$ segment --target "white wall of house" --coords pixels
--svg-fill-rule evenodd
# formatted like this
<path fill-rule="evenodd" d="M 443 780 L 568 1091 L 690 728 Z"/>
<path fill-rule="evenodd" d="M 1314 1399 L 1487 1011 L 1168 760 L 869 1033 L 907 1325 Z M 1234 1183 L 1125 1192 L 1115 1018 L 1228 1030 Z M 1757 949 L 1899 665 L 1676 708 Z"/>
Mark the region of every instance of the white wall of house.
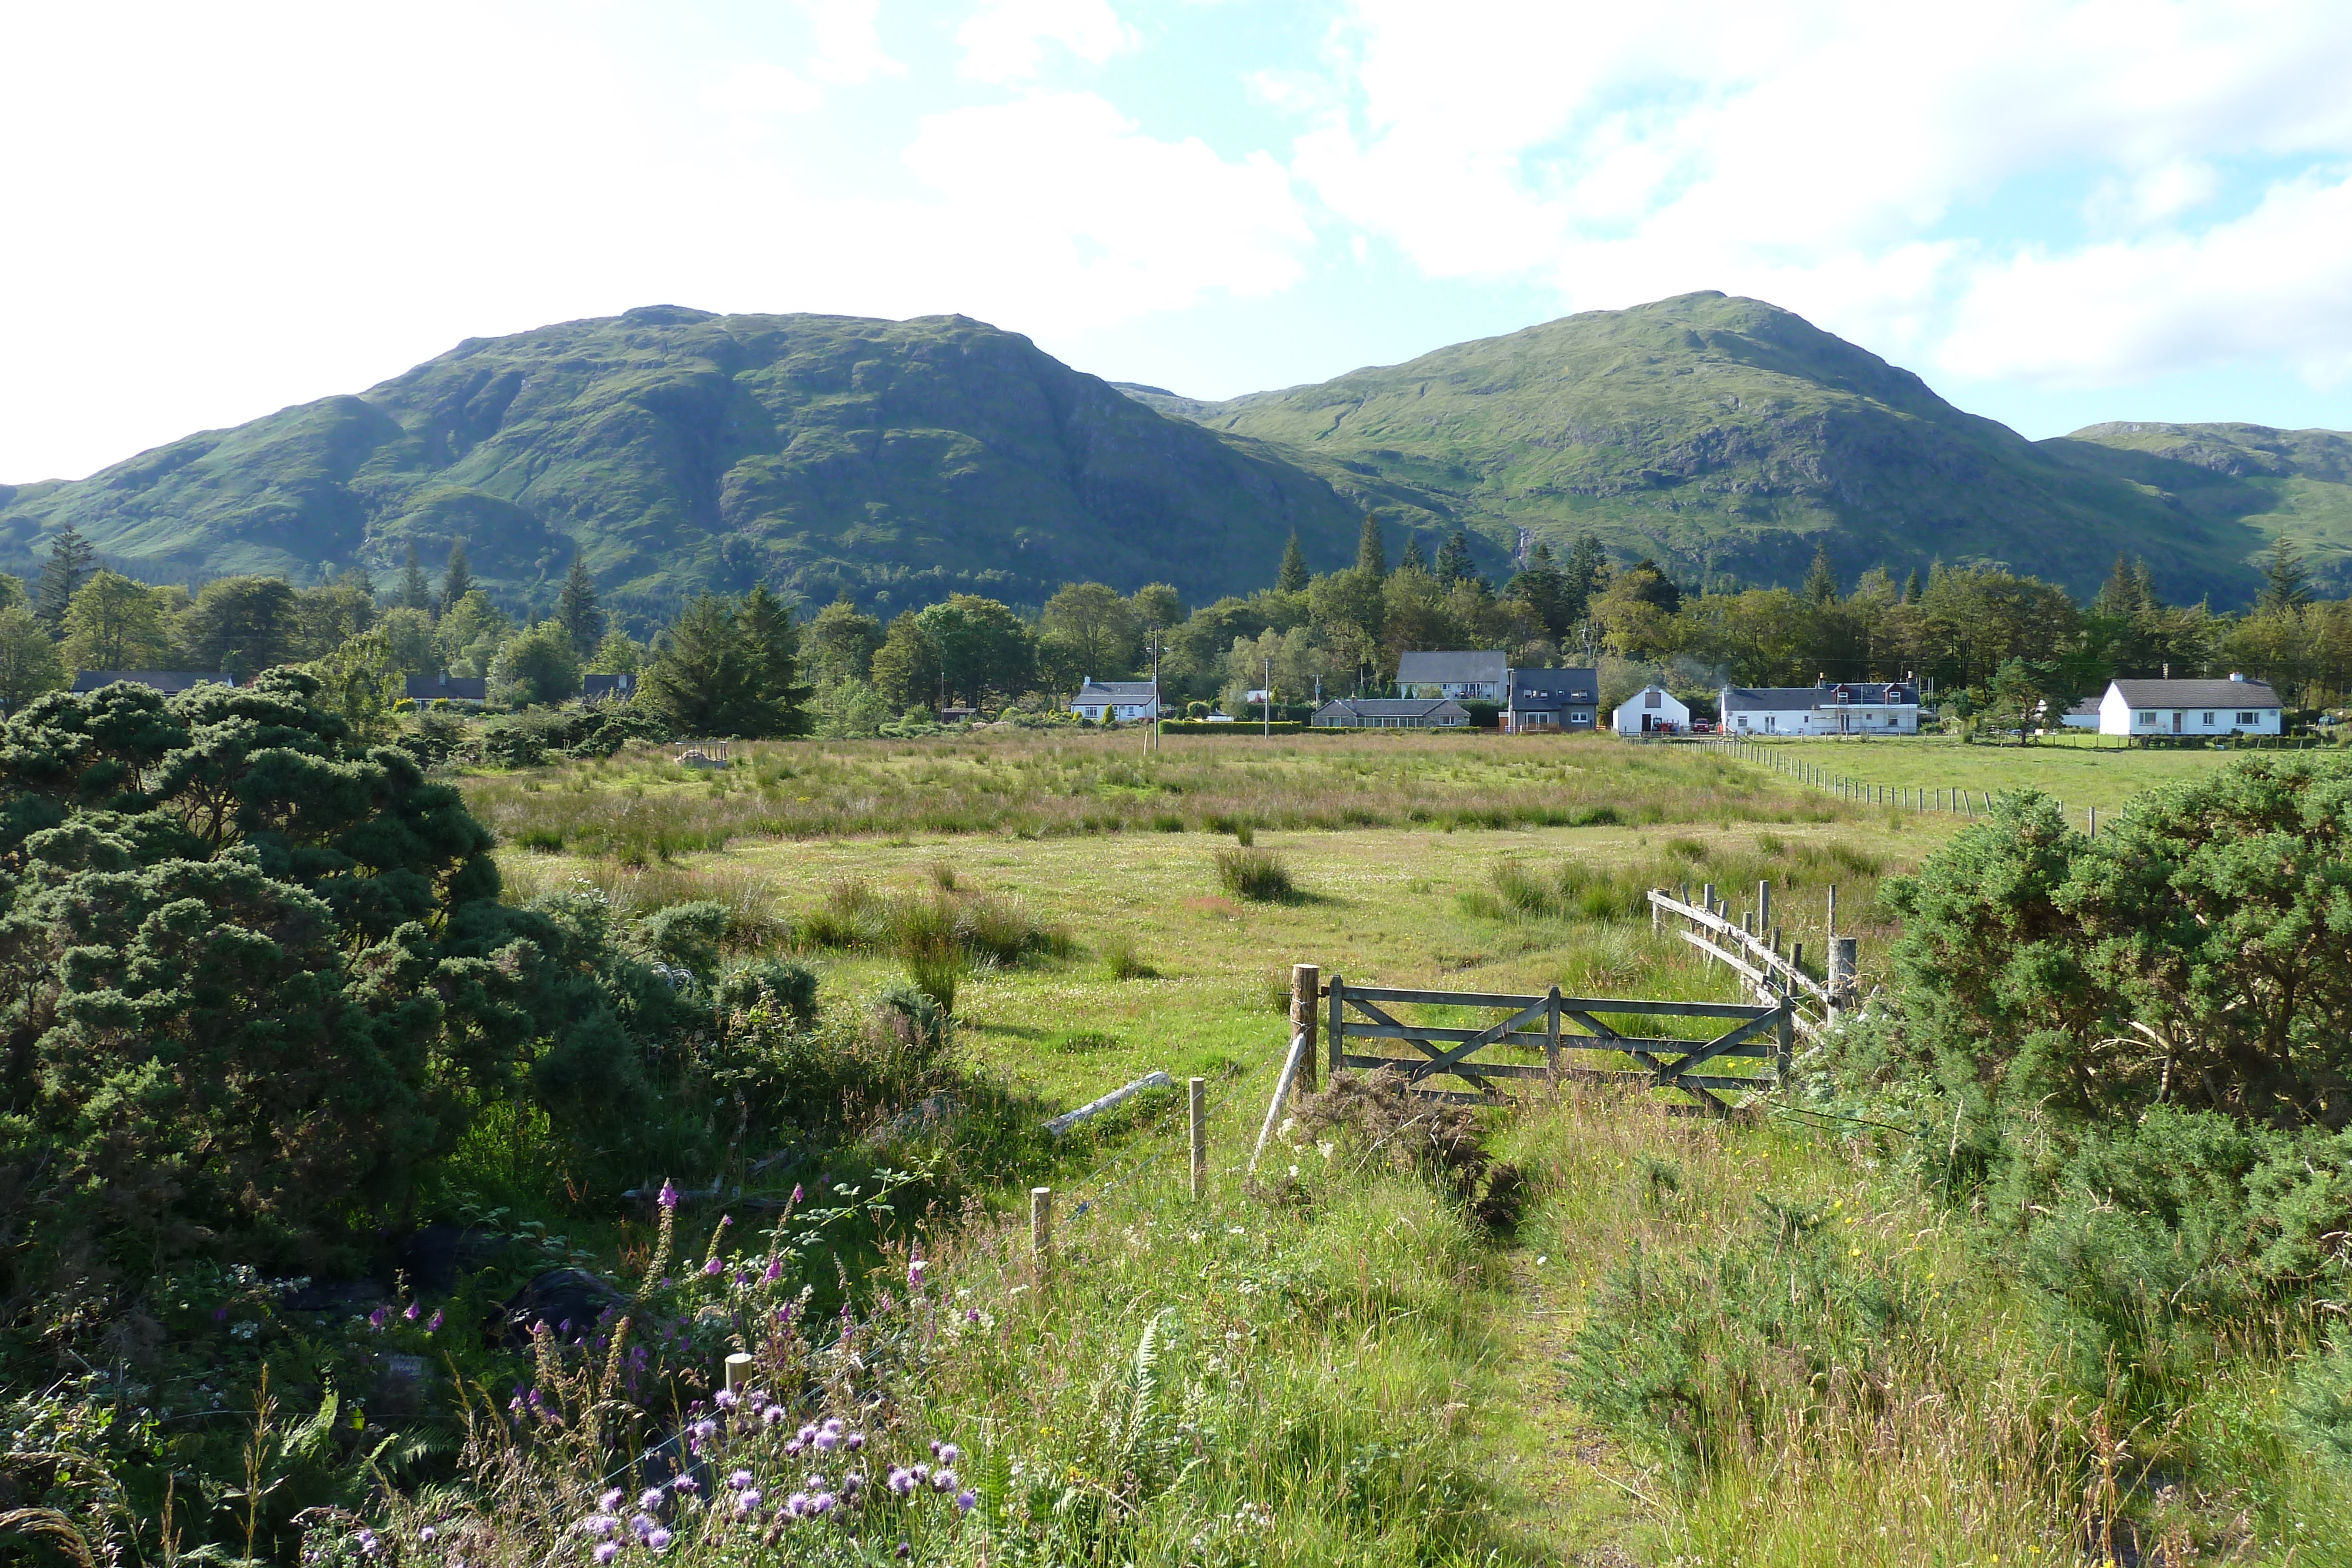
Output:
<path fill-rule="evenodd" d="M 1916 705 L 1831 704 L 1802 710 L 1739 708 L 1727 704 L 1723 710 L 1723 729 L 1728 734 L 1811 736 L 1917 734 L 1920 710 Z"/>
<path fill-rule="evenodd" d="M 1653 685 L 1636 693 L 1614 711 L 1613 724 L 1616 733 L 1622 736 L 1642 734 L 1664 725 L 1687 731 L 1691 716 L 1687 706 L 1662 688 Z"/>
<path fill-rule="evenodd" d="M 2104 736 L 2225 736 L 2235 734 L 2276 735 L 2282 733 L 2282 711 L 2278 706 L 2221 707 L 2135 707 L 2124 698 L 2119 686 L 2112 683 L 2100 706 L 2098 730 Z"/>

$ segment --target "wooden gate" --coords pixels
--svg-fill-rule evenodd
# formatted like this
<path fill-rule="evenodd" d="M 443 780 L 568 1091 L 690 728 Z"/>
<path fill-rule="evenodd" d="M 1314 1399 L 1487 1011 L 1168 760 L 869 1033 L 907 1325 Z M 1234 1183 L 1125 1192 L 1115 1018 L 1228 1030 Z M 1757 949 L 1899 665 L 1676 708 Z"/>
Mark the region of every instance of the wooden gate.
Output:
<path fill-rule="evenodd" d="M 1461 1101 L 1496 1102 L 1503 1098 L 1496 1085 L 1509 1079 L 1621 1082 L 1690 1095 L 1679 1108 L 1722 1115 L 1733 1108 L 1721 1094 L 1769 1091 L 1784 1077 L 1794 1040 L 1794 1009 L 1785 998 L 1772 1005 L 1563 997 L 1557 988 L 1535 997 L 1355 986 L 1334 975 L 1328 985 L 1328 1066 L 1369 1070 L 1403 1068 L 1416 1091 Z M 1482 1029 L 1402 1022 L 1388 1009 L 1406 1004 L 1505 1011 L 1507 1017 Z M 1606 1019 L 1724 1020 L 1729 1027 L 1706 1039 L 1630 1032 L 1602 1020 Z M 1639 1064 L 1634 1068 L 1583 1066 L 1566 1060 L 1572 1051 L 1620 1057 Z M 1419 1055 L 1372 1054 L 1349 1044 L 1377 1041 L 1410 1048 Z M 1731 1059 L 1761 1060 L 1767 1071 L 1753 1075 L 1727 1073 Z M 1438 1089 L 1430 1082 L 1443 1076 L 1468 1085 L 1468 1091 Z"/>

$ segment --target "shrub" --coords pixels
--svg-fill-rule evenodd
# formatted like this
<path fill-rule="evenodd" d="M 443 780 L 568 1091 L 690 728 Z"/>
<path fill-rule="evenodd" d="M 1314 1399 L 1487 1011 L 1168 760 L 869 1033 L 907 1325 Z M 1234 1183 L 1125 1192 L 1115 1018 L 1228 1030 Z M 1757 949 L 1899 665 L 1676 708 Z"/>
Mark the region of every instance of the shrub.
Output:
<path fill-rule="evenodd" d="M 818 1009 L 818 979 L 814 973 L 804 966 L 778 959 L 761 958 L 742 965 L 724 974 L 713 992 L 720 1012 L 747 1011 L 761 1006 L 781 1013 L 803 1029 L 814 1023 Z"/>
<path fill-rule="evenodd" d="M 1295 901 L 1300 894 L 1282 858 L 1271 850 L 1238 847 L 1216 851 L 1215 862 L 1220 883 L 1233 896 L 1261 903 L 1286 903 Z"/>
<path fill-rule="evenodd" d="M 1122 932 L 1107 938 L 1103 946 L 1102 954 L 1107 969 L 1113 979 L 1123 980 L 1158 977 L 1158 971 L 1144 959 L 1132 934 Z"/>

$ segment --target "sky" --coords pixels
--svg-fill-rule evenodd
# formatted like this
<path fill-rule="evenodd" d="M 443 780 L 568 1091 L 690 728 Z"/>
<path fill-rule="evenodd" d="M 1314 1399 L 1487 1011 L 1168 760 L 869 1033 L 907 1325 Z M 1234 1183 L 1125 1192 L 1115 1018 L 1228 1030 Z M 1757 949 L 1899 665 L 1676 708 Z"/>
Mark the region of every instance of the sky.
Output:
<path fill-rule="evenodd" d="M 0 481 L 79 476 L 176 437 L 380 382 L 463 340 L 647 304 L 892 317 L 961 312 L 1024 334 L 1077 369 L 1207 398 L 1311 382 L 1559 316 L 1711 288 L 1772 300 L 1924 376 L 1948 399 L 2040 438 L 2105 420 L 2209 421 L 2352 429 L 2352 12 L 2347 0 L 1981 0 L 1967 6 L 1804 0 L 408 0 L 403 5 L 0 4 Z"/>

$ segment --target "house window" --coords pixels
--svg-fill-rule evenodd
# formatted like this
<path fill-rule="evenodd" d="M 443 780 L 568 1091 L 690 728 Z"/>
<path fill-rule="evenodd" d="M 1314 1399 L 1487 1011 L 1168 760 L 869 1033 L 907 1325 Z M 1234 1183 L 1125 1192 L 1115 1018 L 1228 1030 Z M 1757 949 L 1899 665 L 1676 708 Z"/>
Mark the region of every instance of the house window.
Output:
<path fill-rule="evenodd" d="M 2258 716 L 2255 712 L 2248 711 L 2240 711 L 2236 716 L 2236 722 L 2241 725 L 2252 725 L 2258 723 Z"/>
<path fill-rule="evenodd" d="M 2157 716 L 2153 711 L 2148 712 L 2140 712 L 2136 715 L 2137 722 L 2143 725 L 2153 726 L 2156 722 Z"/>
<path fill-rule="evenodd" d="M 1644 693 L 1644 707 L 1650 709 L 1658 708 L 1661 705 L 1661 695 L 1658 691 L 1652 689 Z"/>
<path fill-rule="evenodd" d="M 2215 716 L 2213 712 L 2209 711 L 2201 713 L 2201 723 L 2209 727 L 2214 725 Z"/>

